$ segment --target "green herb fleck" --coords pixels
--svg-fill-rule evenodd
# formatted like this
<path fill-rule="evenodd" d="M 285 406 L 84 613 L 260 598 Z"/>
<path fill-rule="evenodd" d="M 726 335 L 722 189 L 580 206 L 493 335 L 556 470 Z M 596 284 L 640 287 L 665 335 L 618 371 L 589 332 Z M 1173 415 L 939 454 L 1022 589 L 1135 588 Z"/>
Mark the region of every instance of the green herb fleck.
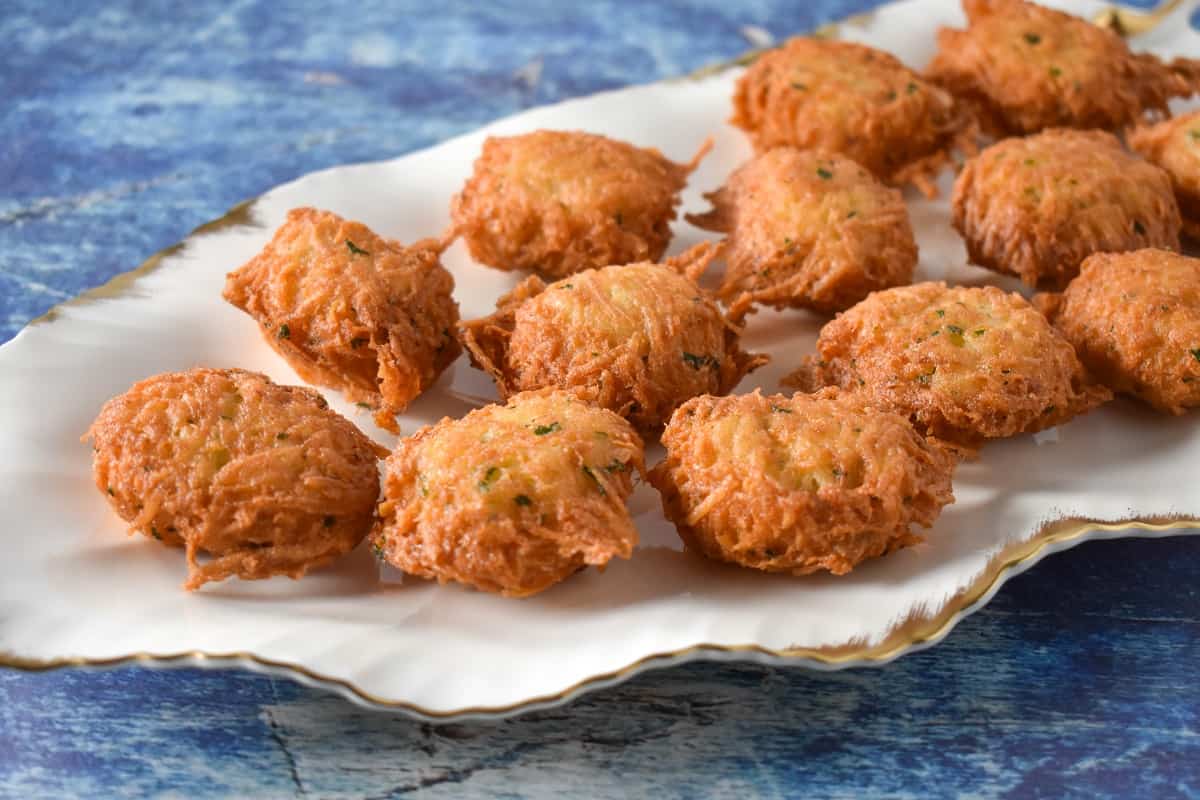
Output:
<path fill-rule="evenodd" d="M 559 422 L 555 421 L 548 425 L 539 425 L 534 428 L 534 435 L 541 436 L 560 431 L 561 427 Z"/>
<path fill-rule="evenodd" d="M 477 487 L 480 492 L 487 492 L 499 477 L 501 470 L 495 466 L 489 466 L 485 472 L 483 479 L 478 482 Z"/>
<path fill-rule="evenodd" d="M 359 247 L 353 242 L 348 239 L 344 241 L 352 255 L 370 255 L 369 252 Z"/>
<path fill-rule="evenodd" d="M 323 520 L 323 524 L 325 528 L 332 528 L 336 523 L 336 517 L 330 515 L 326 515 Z"/>
<path fill-rule="evenodd" d="M 360 401 L 356 403 L 358 407 L 369 410 L 373 409 L 373 406 L 369 403 Z"/>
<path fill-rule="evenodd" d="M 606 496 L 607 492 L 591 468 L 584 464 L 581 469 L 586 476 L 594 483 L 601 496 Z"/>
<path fill-rule="evenodd" d="M 917 376 L 917 382 L 922 385 L 929 385 L 931 382 L 933 377 L 936 372 L 936 367 L 933 367 L 929 372 Z"/>
<path fill-rule="evenodd" d="M 985 328 L 981 328 L 973 330 L 973 335 L 977 337 L 983 336 L 986 330 Z"/>
<path fill-rule="evenodd" d="M 563 284 L 558 288 L 563 289 L 572 289 L 574 284 L 570 283 L 565 283 L 567 284 Z"/>
<path fill-rule="evenodd" d="M 152 524 L 151 527 L 151 534 L 153 538 L 157 540 L 162 541 L 162 537 L 156 526 Z"/>
<path fill-rule="evenodd" d="M 907 94 L 911 95 L 917 92 L 919 88 L 915 82 L 908 82 L 906 89 Z"/>
<path fill-rule="evenodd" d="M 351 339 L 350 345 L 352 349 L 357 349 L 367 344 L 369 340 L 365 337 L 356 337 Z"/>
<path fill-rule="evenodd" d="M 816 171 L 817 175 L 821 178 L 825 180 L 829 180 L 833 177 L 833 173 L 823 167 L 818 167 Z"/>
<path fill-rule="evenodd" d="M 372 541 L 371 548 L 373 554 L 377 560 L 382 560 L 384 556 L 384 549 L 382 543 L 377 539 Z"/>
<path fill-rule="evenodd" d="M 792 410 L 775 404 L 772 404 L 770 407 L 772 412 L 778 413 L 791 414 L 794 412 Z"/>
<path fill-rule="evenodd" d="M 937 309 L 935 313 L 940 318 L 944 318 L 946 312 L 942 309 Z"/>
<path fill-rule="evenodd" d="M 1062 72 L 1057 66 L 1051 66 L 1049 69 L 1049 73 L 1051 77 L 1057 77 L 1061 76 Z"/>
<path fill-rule="evenodd" d="M 115 496 L 115 493 L 113 487 L 109 486 L 108 485 L 107 490 L 108 495 L 113 496 Z"/>
<path fill-rule="evenodd" d="M 1024 34 L 1025 41 L 1031 45 L 1036 45 L 1040 43 L 1041 39 L 1040 35 L 1035 33 L 1030 32 Z"/>
<path fill-rule="evenodd" d="M 1053 413 L 1056 409 L 1056 405 L 1048 405 L 1041 414 L 1048 415 Z"/>
<path fill-rule="evenodd" d="M 289 434 L 286 432 L 277 433 L 276 438 L 278 440 L 285 440 L 289 438 Z"/>
<path fill-rule="evenodd" d="M 1193 348 L 1195 349 L 1190 349 L 1190 353 L 1197 362 L 1200 362 L 1200 348 Z"/>
<path fill-rule="evenodd" d="M 289 325 L 285 323 L 280 326 L 278 330 L 278 338 L 283 339 L 290 339 L 290 329 Z"/>
<path fill-rule="evenodd" d="M 624 472 L 629 468 L 627 464 L 616 459 L 615 459 L 603 469 L 610 474 Z"/>
<path fill-rule="evenodd" d="M 800 90 L 802 91 L 807 89 L 807 87 L 804 83 L 796 81 L 792 81 L 791 85 L 793 89 Z"/>
<path fill-rule="evenodd" d="M 532 505 L 532 501 L 527 495 L 523 494 L 519 494 L 515 496 L 514 501 L 518 506 L 527 507 Z"/>
<path fill-rule="evenodd" d="M 617 212 L 614 216 L 614 219 L 617 226 L 623 226 L 623 215 L 621 212 Z"/>
<path fill-rule="evenodd" d="M 1188 132 L 1189 137 L 1194 141 L 1200 141 L 1200 129 L 1193 129 Z"/>
<path fill-rule="evenodd" d="M 719 366 L 717 359 L 709 355 L 700 355 L 684 352 L 682 355 L 684 361 L 695 370 L 699 370 L 706 365 L 715 368 Z"/>
<path fill-rule="evenodd" d="M 767 547 L 764 551 L 764 555 L 766 558 L 773 559 L 778 557 L 779 553 L 773 549 Z"/>
<path fill-rule="evenodd" d="M 1146 232 L 1145 228 L 1139 220 L 1135 220 L 1133 224 L 1133 229 L 1135 233 L 1140 236 L 1144 236 Z"/>
<path fill-rule="evenodd" d="M 846 219 L 851 219 L 857 216 L 857 212 L 856 210 L 852 210 L 847 214 Z"/>
<path fill-rule="evenodd" d="M 839 478 L 844 476 L 843 470 L 838 467 L 833 467 L 831 471 L 832 477 Z"/>
<path fill-rule="evenodd" d="M 963 329 L 956 325 L 947 325 L 946 328 L 950 333 L 960 335 L 960 337 L 963 333 Z"/>

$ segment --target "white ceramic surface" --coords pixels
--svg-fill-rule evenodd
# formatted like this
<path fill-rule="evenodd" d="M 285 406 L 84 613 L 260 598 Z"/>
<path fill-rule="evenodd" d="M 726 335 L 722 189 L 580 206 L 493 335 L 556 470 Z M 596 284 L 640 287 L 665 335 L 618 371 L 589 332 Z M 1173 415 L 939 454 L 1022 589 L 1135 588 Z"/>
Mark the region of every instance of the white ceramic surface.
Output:
<path fill-rule="evenodd" d="M 241 664 L 332 688 L 361 703 L 428 716 L 505 714 L 564 701 L 575 693 L 626 678 L 643 668 L 697 658 L 750 658 L 827 668 L 884 661 L 942 638 L 960 617 L 986 601 L 1005 579 L 1049 553 L 1090 537 L 1184 532 L 1178 524 L 1084 531 L 1084 524 L 1043 528 L 1048 521 L 1199 518 L 1200 415 L 1165 419 L 1122 400 L 1053 431 L 989 445 L 979 461 L 963 465 L 954 484 L 958 502 L 946 510 L 923 544 L 864 565 L 848 576 L 769 576 L 703 561 L 683 552 L 650 487 L 641 486 L 630 501 L 643 541 L 631 560 L 583 573 L 535 598 L 518 601 L 379 573 L 365 545 L 340 563 L 299 581 L 226 582 L 189 595 L 180 588 L 185 569 L 181 552 L 128 536 L 90 480 L 90 448 L 77 440 L 104 401 L 147 375 L 199 365 L 256 368 L 283 383 L 300 381 L 260 338 L 255 322 L 220 300 L 224 274 L 256 253 L 291 207 L 312 204 L 364 222 L 382 234 L 408 241 L 443 231 L 450 197 L 469 173 L 484 136 L 550 128 L 582 128 L 661 148 L 669 157 L 686 161 L 709 133 L 717 142 L 684 193 L 683 210 L 705 209 L 701 196 L 751 153 L 743 137 L 725 123 L 735 70 L 700 80 L 684 79 L 604 94 L 522 113 L 477 132 L 392 161 L 328 169 L 277 188 L 253 203 L 252 223 L 197 236 L 114 298 L 67 305 L 0 348 L 0 504 L 6 511 L 0 565 L 0 663 L 34 668 L 72 663 L 98 666 L 168 655 L 160 664 Z M 957 6 L 943 0 L 914 0 L 882 9 L 865 22 L 841 26 L 841 36 L 887 48 L 918 68 L 929 60 L 937 25 L 961 21 Z M 948 172 L 939 202 L 906 194 L 921 248 L 920 278 L 1017 286 L 964 264 L 964 248 L 948 223 Z M 738 387 L 778 390 L 777 380 L 812 348 L 821 320 L 795 311 L 752 317 L 746 347 L 771 353 L 774 361 Z M 400 421 L 406 433 L 446 415 L 459 416 L 495 391 L 463 358 Z M 465 318 L 486 314 L 517 278 L 472 264 L 460 242 L 445 256 Z M 1166 55 L 1200 53 L 1200 39 L 1179 17 L 1137 43 Z M 325 392 L 332 405 L 387 445 L 396 441 L 336 394 Z M 705 238 L 681 220 L 671 253 Z M 1090 14 L 1098 5 L 1073 2 L 1072 10 Z"/>

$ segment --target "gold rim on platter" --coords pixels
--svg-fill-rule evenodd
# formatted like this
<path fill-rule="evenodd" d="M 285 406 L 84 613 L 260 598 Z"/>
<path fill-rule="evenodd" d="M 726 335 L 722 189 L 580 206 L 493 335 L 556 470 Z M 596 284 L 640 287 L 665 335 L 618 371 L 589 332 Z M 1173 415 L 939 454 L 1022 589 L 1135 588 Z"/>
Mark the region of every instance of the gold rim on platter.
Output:
<path fill-rule="evenodd" d="M 971 584 L 962 589 L 937 612 L 928 616 L 913 615 L 893 629 L 881 642 L 871 645 L 853 641 L 821 648 L 789 647 L 775 649 L 757 645 L 726 645 L 701 643 L 676 650 L 650 654 L 620 668 L 583 679 L 565 689 L 500 706 L 475 706 L 445 711 L 430 710 L 412 702 L 393 700 L 367 692 L 348 680 L 322 674 L 297 664 L 265 658 L 246 651 L 219 653 L 194 650 L 167 654 L 141 652 L 107 658 L 67 657 L 40 660 L 0 651 L 0 666 L 34 673 L 68 667 L 107 668 L 128 665 L 164 666 L 185 664 L 221 666 L 228 662 L 288 675 L 308 683 L 337 691 L 369 708 L 402 712 L 436 722 L 467 717 L 500 717 L 566 703 L 586 691 L 621 682 L 640 672 L 658 666 L 721 655 L 759 656 L 782 663 L 828 669 L 883 664 L 907 653 L 939 642 L 967 615 L 978 609 L 1010 578 L 1031 567 L 1045 556 L 1087 540 L 1089 533 L 1136 531 L 1151 535 L 1191 529 L 1200 534 L 1200 516 L 1150 515 L 1108 521 L 1074 517 L 1049 522 L 1028 540 L 1001 550 Z M 158 269 L 171 256 L 183 250 L 192 240 L 234 227 L 253 224 L 253 209 L 259 197 L 238 203 L 221 216 L 196 228 L 183 240 L 152 255 L 139 266 L 54 307 L 30 322 L 27 327 L 52 323 L 64 309 L 127 295 L 139 278 Z M 1144 34 L 1180 5 L 1181 0 L 1169 0 L 1150 12 L 1110 8 L 1093 20 L 1124 35 Z M 753 50 L 736 59 L 698 70 L 687 77 L 700 78 L 752 61 L 762 50 Z M 871 16 L 867 13 L 816 29 L 815 35 L 837 37 L 841 25 L 859 23 Z"/>
<path fill-rule="evenodd" d="M 875 646 L 852 642 L 823 648 L 788 647 L 777 649 L 756 645 L 725 645 L 701 643 L 684 648 L 647 655 L 616 670 L 593 675 L 562 690 L 499 706 L 474 706 L 444 711 L 431 710 L 410 702 L 393 700 L 367 692 L 348 680 L 325 675 L 297 664 L 265 658 L 247 651 L 217 653 L 194 650 L 167 654 L 141 652 L 108 658 L 65 657 L 50 659 L 31 658 L 0 652 L 0 666 L 36 673 L 67 667 L 108 668 L 133 664 L 155 666 L 175 663 L 240 662 L 291 675 L 307 682 L 336 690 L 370 708 L 403 712 L 429 720 L 500 717 L 562 704 L 589 690 L 619 683 L 646 669 L 717 655 L 757 655 L 781 662 L 827 669 L 884 664 L 904 654 L 933 645 L 945 637 L 961 620 L 979 608 L 1010 578 L 1033 566 L 1044 556 L 1086 541 L 1088 533 L 1138 531 L 1151 535 L 1191 529 L 1200 534 L 1200 517 L 1150 516 L 1111 521 L 1069 518 L 1047 523 L 1032 539 L 1003 549 L 970 585 L 962 589 L 932 617 L 912 616 Z"/>

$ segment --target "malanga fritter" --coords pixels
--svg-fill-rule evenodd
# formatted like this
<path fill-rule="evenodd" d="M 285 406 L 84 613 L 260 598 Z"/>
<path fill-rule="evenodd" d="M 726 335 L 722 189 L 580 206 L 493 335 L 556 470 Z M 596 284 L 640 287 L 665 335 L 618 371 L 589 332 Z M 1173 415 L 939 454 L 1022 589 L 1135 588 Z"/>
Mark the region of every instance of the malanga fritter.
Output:
<path fill-rule="evenodd" d="M 564 392 L 548 390 L 515 395 L 504 405 L 489 405 L 456 420 L 447 418 L 402 441 L 387 462 L 384 493 L 372 539 L 378 555 L 405 572 L 443 582 L 454 581 L 514 598 L 539 593 L 588 565 L 603 566 L 614 557 L 629 558 L 639 537 L 624 503 L 631 492 L 633 472 L 644 472 L 643 442 L 624 419 L 606 410 L 593 407 Z"/>
<path fill-rule="evenodd" d="M 955 182 L 952 204 L 954 226 L 963 234 L 971 262 L 998 272 L 1016 275 L 1026 284 L 1048 288 L 1063 288 L 1078 272 L 1081 261 L 1093 252 L 1117 252 L 1148 247 L 1179 249 L 1180 214 L 1166 172 L 1123 149 L 1115 137 L 1105 132 L 1056 129 L 1026 137 L 1002 140 L 968 161 Z"/>
<path fill-rule="evenodd" d="M 311 389 L 276 384 L 257 372 L 197 368 L 185 372 L 161 374 L 140 382 L 105 404 L 83 440 L 93 440 L 95 484 L 130 528 L 164 543 L 187 548 L 188 590 L 233 576 L 251 580 L 284 574 L 295 578 L 352 550 L 370 530 L 379 490 L 378 459 L 387 454 L 350 423 L 329 409 L 323 398 Z M 202 564 L 199 554 L 212 556 Z"/>
<path fill-rule="evenodd" d="M 1091 381 L 1071 346 L 1027 300 L 994 287 L 953 287 L 929 282 L 877 292 L 824 326 L 818 336 L 817 355 L 809 357 L 801 369 L 784 379 L 784 383 L 808 391 L 831 385 L 863 393 L 874 405 L 907 416 L 919 430 L 969 452 L 988 440 L 1054 427 L 1109 400 L 1112 393 Z"/>
<path fill-rule="evenodd" d="M 814 395 L 763 396 L 759 393 L 721 398 L 697 397 L 678 408 L 662 435 L 667 457 L 651 471 L 650 480 L 661 492 L 664 511 L 688 547 L 709 557 L 766 571 L 804 574 L 822 570 L 843 575 L 865 560 L 919 541 L 911 525 L 930 526 L 946 504 L 953 502 L 951 478 L 956 460 L 948 451 L 920 436 L 903 416 L 870 407 L 862 397 L 827 388 Z"/>
<path fill-rule="evenodd" d="M 451 204 L 454 231 L 465 239 L 472 258 L 496 269 L 530 271 L 553 280 L 590 268 L 660 259 L 668 245 L 680 195 L 688 176 L 711 147 L 707 141 L 689 163 L 680 164 L 670 161 L 658 151 L 586 132 L 541 130 L 521 136 L 487 138 L 470 178 Z"/>
<path fill-rule="evenodd" d="M 1035 300 L 1072 345 L 1087 368 L 1113 390 L 1135 396 L 1161 411 L 1178 414 L 1200 405 L 1200 259 L 1186 257 L 1169 251 L 1146 249 L 1122 254 L 1097 254 L 1086 259 L 1080 274 L 1062 294 L 1037 296 Z"/>
<path fill-rule="evenodd" d="M 267 342 L 308 382 L 340 389 L 350 400 L 375 409 L 375 423 L 390 431 L 399 431 L 394 416 L 437 380 L 438 376 L 462 352 L 453 332 L 458 320 L 458 307 L 452 296 L 454 280 L 438 259 L 445 243 L 426 239 L 407 247 L 377 235 L 361 223 L 346 220 L 330 212 L 304 208 L 292 210 L 265 249 L 227 278 L 223 297 L 259 321 Z"/>
<path fill-rule="evenodd" d="M 714 208 L 704 215 L 688 215 L 688 220 L 699 227 L 728 233 L 727 267 L 720 291 L 722 298 L 739 306 L 757 303 L 778 307 L 798 307 L 829 313 L 850 307 L 872 291 L 911 282 L 919 253 L 900 191 L 883 186 L 873 175 L 850 159 L 828 152 L 778 147 L 761 154 L 736 170 L 723 187 L 707 195 Z"/>
<path fill-rule="evenodd" d="M 1023 0 L 962 0 L 969 24 L 966 30 L 942 29 L 938 35 L 939 52 L 929 66 L 926 75 L 973 107 L 985 129 L 998 137 L 1033 133 L 1052 127 L 1117 130 L 1150 114 L 1169 115 L 1168 99 L 1195 94 L 1200 88 L 1200 61 L 1179 58 L 1167 64 L 1152 54 L 1133 53 L 1120 35 L 1079 18 Z"/>
<path fill-rule="evenodd" d="M 1153 125 L 1140 127 L 1130 131 L 1127 138 L 1131 147 L 1151 162 L 1165 170 L 1170 177 L 1182 218 L 1184 234 L 1200 242 L 1200 109 Z"/>
<path fill-rule="evenodd" d="M 974 153 L 977 127 L 969 111 L 945 90 L 925 80 L 889 54 L 855 43 L 798 37 L 759 57 L 738 81 L 733 100 L 734 112 L 731 123 L 745 130 L 759 153 L 781 145 L 825 150 L 846 155 L 890 185 L 913 183 L 930 197 L 936 194 L 934 177 L 950 160 L 955 149 Z"/>
<path fill-rule="evenodd" d="M 475 364 L 493 377 L 503 398 L 521 391 L 550 387 L 568 390 L 585 400 L 618 413 L 644 433 L 656 433 L 679 404 L 698 394 L 724 394 L 767 358 L 743 352 L 738 345 L 741 327 L 729 319 L 694 281 L 721 249 L 706 242 L 663 264 L 640 263 L 589 270 L 547 285 L 534 275 L 498 301 L 497 311 L 491 316 L 461 324 L 460 335 Z"/>

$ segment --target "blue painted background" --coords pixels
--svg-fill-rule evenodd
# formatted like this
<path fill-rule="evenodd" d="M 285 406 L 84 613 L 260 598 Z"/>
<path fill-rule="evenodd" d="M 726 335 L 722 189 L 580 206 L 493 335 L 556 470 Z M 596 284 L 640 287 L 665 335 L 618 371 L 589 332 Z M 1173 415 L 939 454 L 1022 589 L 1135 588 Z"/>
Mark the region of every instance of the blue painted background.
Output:
<path fill-rule="evenodd" d="M 1093 543 L 1056 557 L 1017 579 L 938 647 L 881 669 L 827 674 L 737 665 L 695 665 L 646 675 L 559 709 L 500 723 L 436 727 L 360 710 L 334 697 L 284 681 L 233 671 L 0 672 L 0 796 L 66 796 L 553 797 L 954 797 L 1177 797 L 1200 796 L 1200 539 Z M 0 342 L 48 307 L 135 265 L 237 202 L 315 168 L 385 158 L 421 147 L 531 105 L 683 73 L 748 49 L 747 25 L 784 36 L 876 4 L 868 0 L 651 3 L 611 0 L 590 3 L 516 2 L 273 3 L 259 0 L 92 4 L 5 1 L 0 15 Z"/>

